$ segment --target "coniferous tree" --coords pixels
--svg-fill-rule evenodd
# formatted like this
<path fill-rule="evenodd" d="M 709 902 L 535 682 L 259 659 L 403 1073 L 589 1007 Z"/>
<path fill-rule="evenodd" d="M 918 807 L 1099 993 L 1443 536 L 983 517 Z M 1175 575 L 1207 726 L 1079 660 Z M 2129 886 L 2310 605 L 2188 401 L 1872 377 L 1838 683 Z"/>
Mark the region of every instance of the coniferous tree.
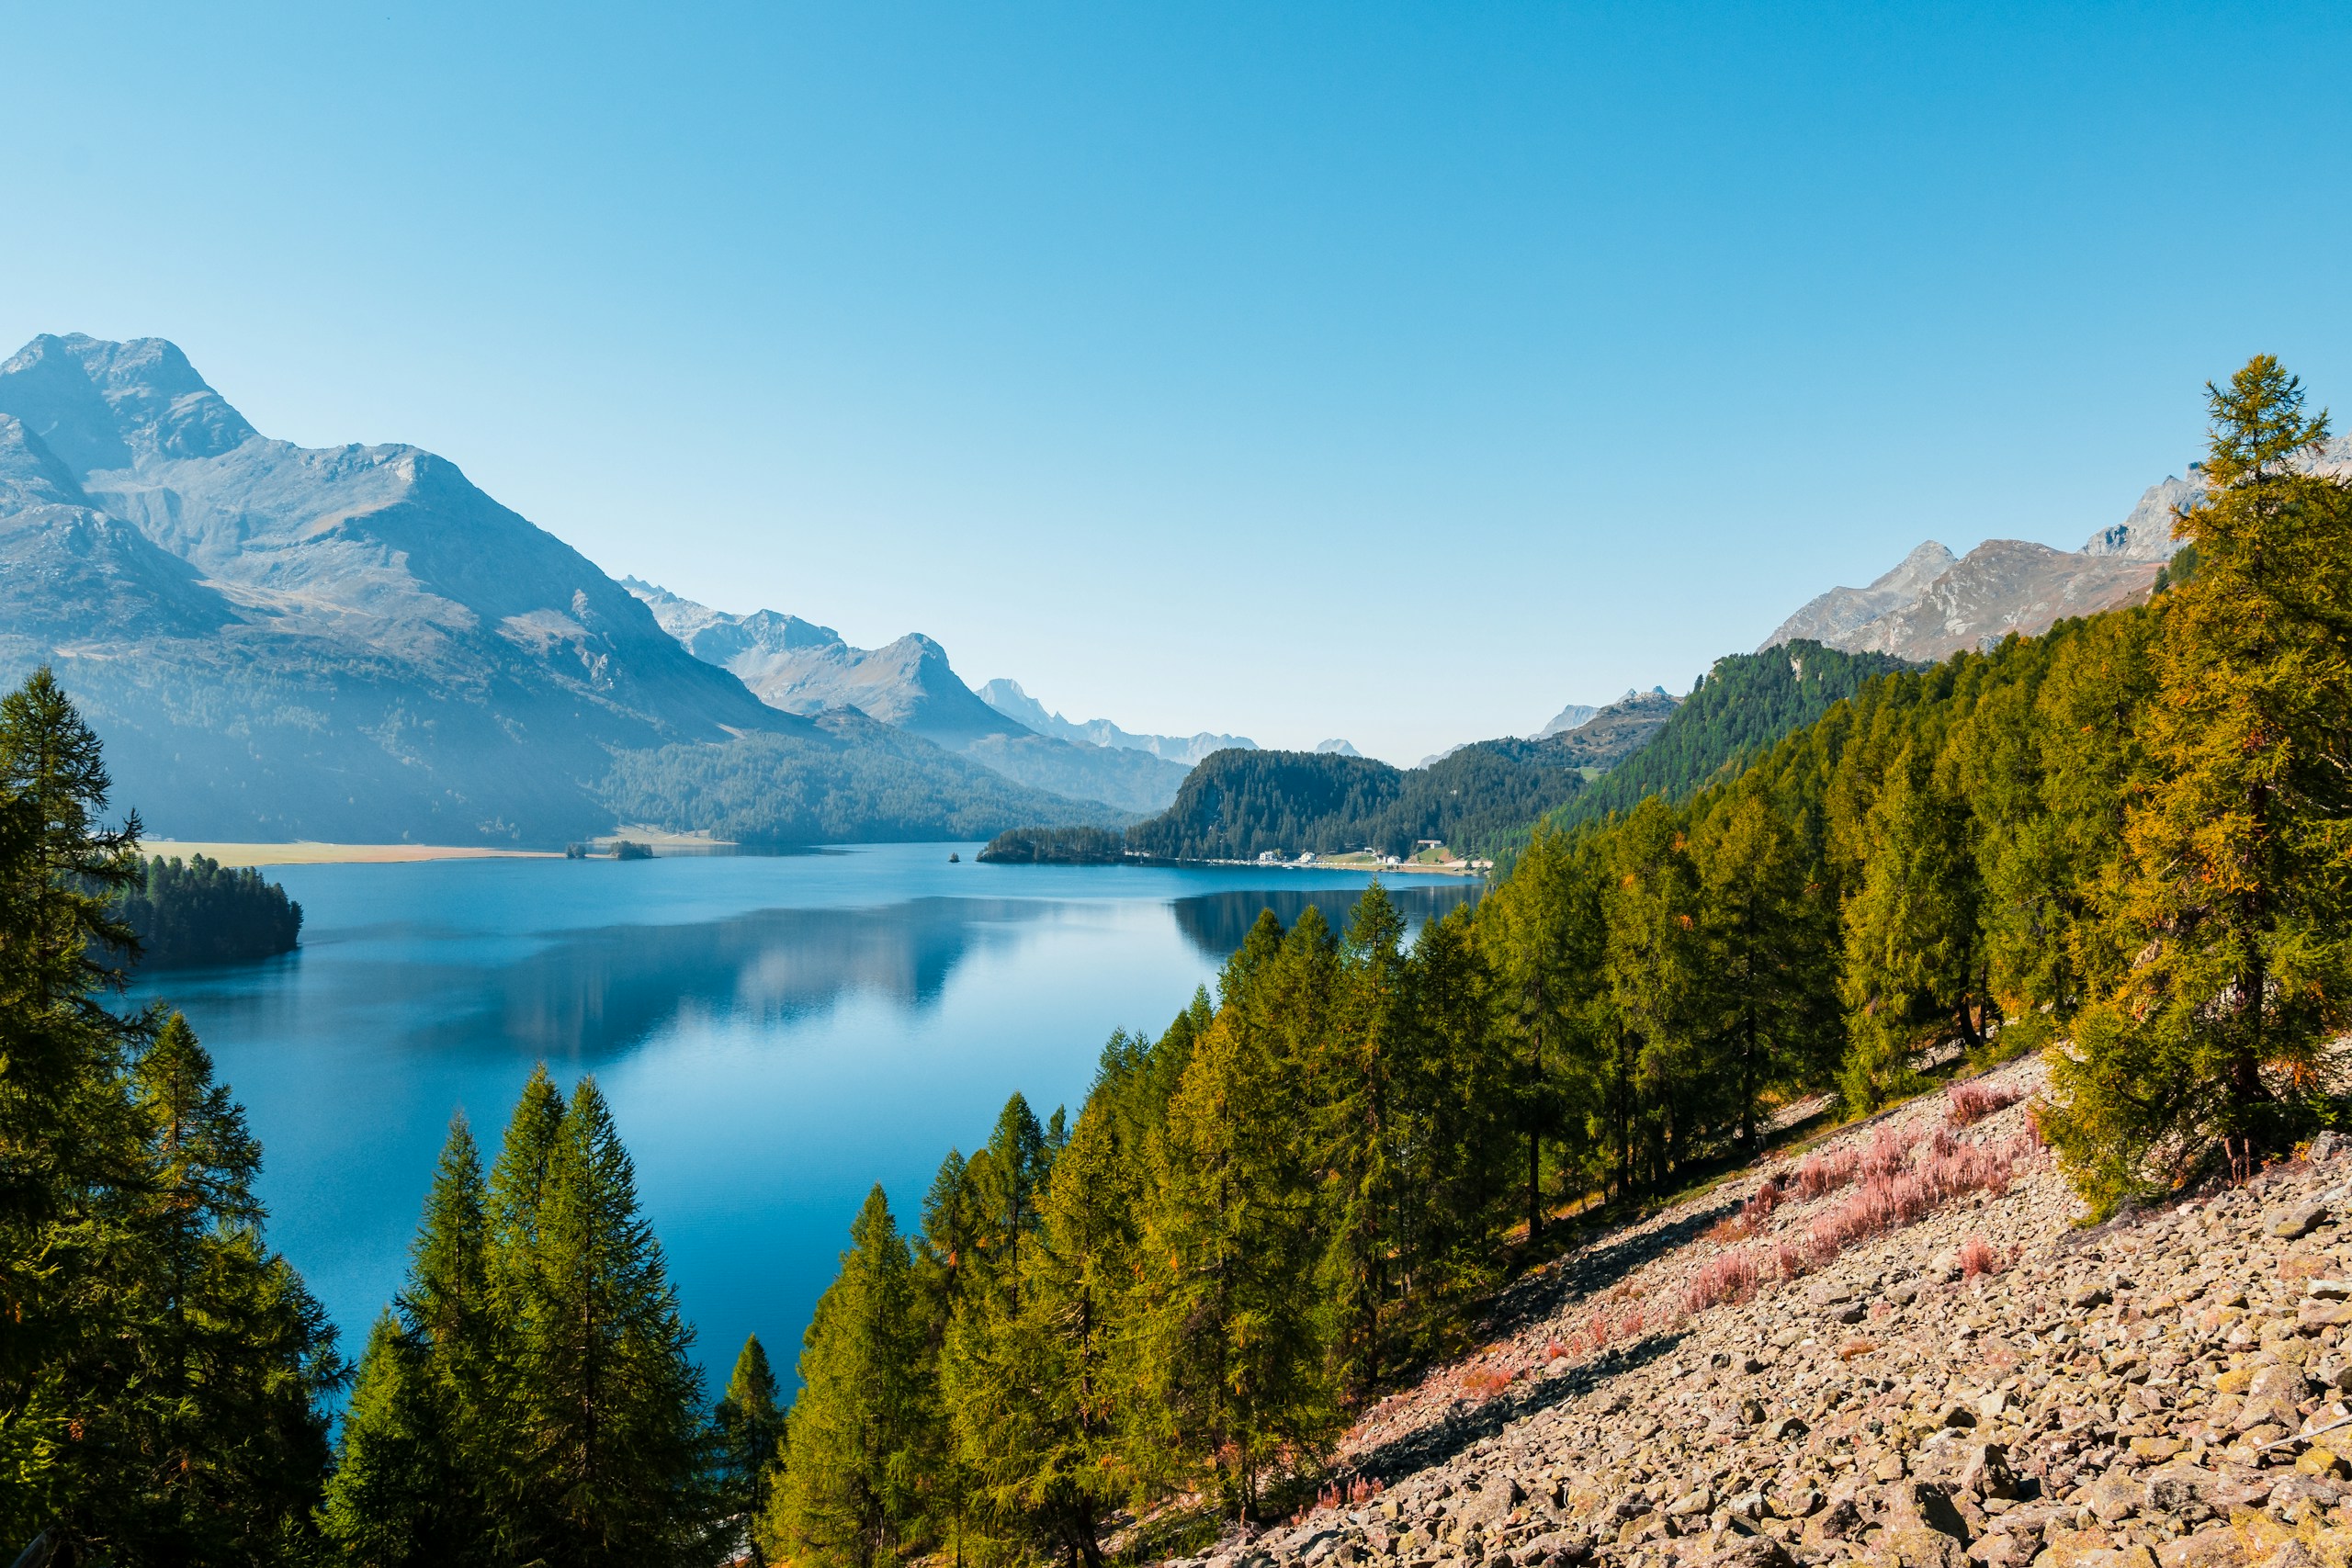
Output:
<path fill-rule="evenodd" d="M 657 1240 L 638 1207 L 633 1167 L 593 1077 L 582 1077 L 564 1109 L 546 1157 L 528 1251 L 504 1265 L 515 1292 L 517 1355 L 505 1413 L 516 1450 L 516 1469 L 532 1500 L 525 1521 L 541 1533 L 533 1553 L 588 1568 L 680 1557 L 705 1544 L 711 1518 L 702 1379 Z"/>
<path fill-rule="evenodd" d="M 1741 1149 L 1752 1152 L 1758 1147 L 1758 1111 L 1766 1090 L 1817 1079 L 1835 1056 L 1838 1034 L 1833 1003 L 1833 936 L 1825 902 L 1808 874 L 1800 840 L 1760 788 L 1751 784 L 1728 793 L 1700 826 L 1694 847 L 1702 951 L 1700 1008 L 1705 1056 L 1721 1065 Z"/>
<path fill-rule="evenodd" d="M 1327 927 L 1311 907 L 1287 937 L 1271 942 L 1265 919 L 1227 968 L 1224 1006 L 1197 1041 L 1152 1152 L 1153 1190 L 1146 1208 L 1137 1313 L 1139 1449 L 1164 1480 L 1213 1491 L 1230 1512 L 1245 1517 L 1258 1507 L 1267 1470 L 1280 1452 L 1316 1453 L 1333 1427 L 1336 1408 L 1324 1373 L 1310 1286 L 1318 1249 L 1312 1190 L 1306 1174 L 1297 1066 L 1288 1045 L 1316 1027 L 1317 980 L 1336 960 Z"/>
<path fill-rule="evenodd" d="M 2301 385 L 2269 355 L 2256 355 L 2224 387 L 2209 387 L 2211 432 L 2208 497 L 2181 513 L 2178 527 L 2199 552 L 2196 574 L 2162 596 L 2163 633 L 2153 652 L 2157 694 L 2142 721 L 2152 784 L 2128 808 L 2115 922 L 2129 965 L 2077 1025 L 2075 1054 L 2052 1065 L 2058 1104 L 2045 1123 L 2098 1199 L 2109 1202 L 2145 1182 L 2176 1180 L 2217 1148 L 2242 1169 L 2312 1122 L 2319 1047 L 2344 1024 L 2352 981 L 2352 881 L 2346 872 L 2352 815 L 2352 494 L 2341 479 L 2312 472 L 2304 458 L 2327 434 L 2326 416 L 2307 414 Z"/>
<path fill-rule="evenodd" d="M 1951 1025 L 1973 1044 L 1982 1037 L 1974 1010 L 1983 1004 L 1979 885 L 1966 806 L 1936 773 L 1934 754 L 1924 739 L 1899 753 L 1868 817 L 1871 841 L 1860 886 L 1843 910 L 1847 958 L 1841 989 L 1848 1009 L 1850 1045 L 1839 1085 L 1849 1109 L 1869 1112 L 1918 1087 L 1910 1059 L 1925 1034 Z"/>
<path fill-rule="evenodd" d="M 854 1224 L 840 1273 L 818 1303 L 799 1364 L 802 1388 L 790 1411 L 784 1468 L 760 1529 L 762 1548 L 772 1560 L 870 1568 L 899 1552 L 920 1526 L 926 1508 L 919 1471 L 933 1424 L 908 1253 L 879 1185 L 870 1192 Z"/>
<path fill-rule="evenodd" d="M 751 1335 L 740 1353 L 726 1391 L 714 1414 L 719 1458 L 720 1492 L 718 1506 L 721 1516 L 734 1521 L 756 1567 L 765 1562 L 751 1526 L 766 1509 L 786 1425 L 778 1402 L 779 1388 L 767 1356 L 756 1335 Z"/>
<path fill-rule="evenodd" d="M 317 1547 L 311 1515 L 327 1459 L 322 1401 L 344 1378 L 331 1327 L 289 1266 L 266 1247 L 252 1183 L 260 1152 L 193 1032 L 175 1016 L 122 1019 L 103 1005 L 110 953 L 129 945 L 129 932 L 107 917 L 104 900 L 137 875 L 135 814 L 118 830 L 102 826 L 108 785 L 99 742 L 45 669 L 0 702 L 0 1526 L 14 1546 L 40 1538 L 65 1558 L 128 1563 L 304 1562 Z"/>

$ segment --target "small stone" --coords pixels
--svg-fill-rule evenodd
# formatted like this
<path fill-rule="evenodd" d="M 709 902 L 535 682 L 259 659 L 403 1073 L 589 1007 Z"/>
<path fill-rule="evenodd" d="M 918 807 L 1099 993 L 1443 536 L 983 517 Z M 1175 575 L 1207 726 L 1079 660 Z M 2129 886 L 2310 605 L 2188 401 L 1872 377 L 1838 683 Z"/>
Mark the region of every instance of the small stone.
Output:
<path fill-rule="evenodd" d="M 1743 1422 L 1751 1426 L 1760 1425 L 1765 1421 L 1767 1413 L 1761 1403 L 1752 1398 L 1742 1402 L 1740 1408 L 1740 1416 Z"/>
<path fill-rule="evenodd" d="M 1809 1434 L 1809 1428 L 1804 1421 L 1795 1416 L 1789 1416 L 1773 1424 L 1768 1435 L 1777 1440 L 1787 1441 L 1802 1439 Z"/>
<path fill-rule="evenodd" d="M 2340 1302 L 2352 1298 L 2352 1280 L 2341 1279 L 2313 1279 L 2306 1285 L 2306 1295 L 2312 1299 Z"/>
<path fill-rule="evenodd" d="M 1955 1402 L 1943 1406 L 1936 1423 L 1939 1428 L 1952 1430 L 1973 1428 L 1977 1423 L 1976 1413 L 1965 1404 Z"/>
<path fill-rule="evenodd" d="M 2185 1450 L 2186 1444 L 2175 1438 L 2145 1436 L 2132 1438 L 2129 1450 L 2134 1459 L 2144 1462 L 2159 1463 L 2171 1459 Z"/>
<path fill-rule="evenodd" d="M 1844 1325 L 1860 1324 L 1867 1316 L 1867 1308 L 1861 1303 L 1856 1303 L 1843 1308 L 1835 1314 L 1836 1321 Z"/>
<path fill-rule="evenodd" d="M 2067 1306 L 2078 1311 L 2094 1309 L 2112 1303 L 2112 1293 L 2107 1287 L 2095 1283 L 2088 1283 L 2075 1289 L 2067 1296 Z"/>

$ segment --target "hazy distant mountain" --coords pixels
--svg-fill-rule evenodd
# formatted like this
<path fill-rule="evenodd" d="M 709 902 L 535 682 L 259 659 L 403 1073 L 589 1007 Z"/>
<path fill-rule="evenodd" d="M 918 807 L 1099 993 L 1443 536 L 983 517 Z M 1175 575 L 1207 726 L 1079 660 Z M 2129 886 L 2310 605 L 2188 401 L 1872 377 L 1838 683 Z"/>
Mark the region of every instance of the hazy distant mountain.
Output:
<path fill-rule="evenodd" d="M 575 551 L 478 490 L 446 458 L 403 445 L 307 449 L 260 435 L 167 341 L 41 336 L 0 366 L 0 680 L 50 662 L 106 742 L 118 807 L 137 807 L 155 833 L 193 838 L 555 842 L 610 828 L 615 817 L 600 795 L 617 753 L 707 743 L 713 767 L 765 768 L 735 738 L 763 733 L 796 742 L 794 790 L 857 836 L 894 837 L 904 821 L 935 819 L 934 800 L 972 796 L 968 766 L 942 753 L 876 748 L 877 736 L 854 724 L 825 728 L 765 706 L 734 677 L 686 653 L 642 604 Z M 1043 793 L 1003 788 L 992 798 L 1016 820 L 1102 813 Z M 872 766 L 841 766 L 864 750 Z"/>
<path fill-rule="evenodd" d="M 1587 722 L 1600 710 L 1596 705 L 1569 703 L 1535 734 L 1537 739 L 1576 728 Z"/>
<path fill-rule="evenodd" d="M 1331 739 L 1319 741 L 1314 749 L 1315 753 L 1350 757 L 1359 757 L 1363 754 L 1349 741 L 1343 739 Z"/>
<path fill-rule="evenodd" d="M 1038 733 L 983 701 L 953 672 L 945 649 L 929 637 L 913 633 L 875 650 L 853 648 L 833 629 L 771 610 L 738 615 L 711 609 L 632 576 L 622 583 L 689 652 L 732 673 L 770 707 L 808 716 L 846 706 L 956 751 L 1012 781 L 1078 799 L 1100 800 L 1137 815 L 1160 811 L 1173 799 L 1188 768 L 1138 750 L 1106 750 Z"/>
<path fill-rule="evenodd" d="M 2144 599 L 2160 567 L 2176 549 L 2173 515 L 2206 492 L 2200 468 L 2192 465 L 2187 477 L 2170 477 L 2147 490 L 2123 522 L 2094 534 L 2077 552 L 2017 540 L 1989 540 L 1956 561 L 1939 543 L 1925 543 L 1867 589 L 1835 588 L 1809 602 L 1764 641 L 1762 649 L 1805 637 L 1842 650 L 1881 652 L 1917 661 L 1939 660 L 1960 649 L 1990 648 L 2011 632 L 2034 636 L 2062 618 L 2090 614 Z M 2336 438 L 2313 458 L 2313 466 L 2324 472 L 2352 472 L 2352 438 Z"/>
<path fill-rule="evenodd" d="M 1189 737 L 1130 733 L 1106 718 L 1078 722 L 1048 710 L 1012 680 L 994 679 L 978 687 L 976 694 L 997 712 L 1040 734 L 1079 744 L 1143 751 L 1189 766 L 1217 750 L 1233 749 L 1256 750 L 1257 742 L 1245 737 L 1204 731 Z"/>

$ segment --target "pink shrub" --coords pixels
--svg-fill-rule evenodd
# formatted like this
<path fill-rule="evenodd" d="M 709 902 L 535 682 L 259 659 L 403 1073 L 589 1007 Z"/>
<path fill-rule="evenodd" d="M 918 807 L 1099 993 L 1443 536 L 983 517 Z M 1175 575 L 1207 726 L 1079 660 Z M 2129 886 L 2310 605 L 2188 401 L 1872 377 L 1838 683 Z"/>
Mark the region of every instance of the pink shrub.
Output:
<path fill-rule="evenodd" d="M 1997 1272 L 2001 1266 L 2001 1259 L 1990 1244 L 1983 1236 L 1972 1236 L 1962 1243 L 1957 1253 L 1963 1278 L 1971 1279 Z"/>
<path fill-rule="evenodd" d="M 1916 1138 L 1912 1135 L 1900 1133 L 1889 1123 L 1878 1128 L 1860 1161 L 1860 1176 L 1865 1180 L 1896 1178 L 1907 1168 Z"/>
<path fill-rule="evenodd" d="M 1949 1125 L 1938 1124 L 1929 1141 L 1929 1155 L 1931 1159 L 1946 1158 L 1952 1155 L 1962 1145 Z"/>
<path fill-rule="evenodd" d="M 2017 1102 L 2022 1097 L 2017 1090 L 1973 1080 L 1951 1085 L 1947 1089 L 1948 1119 L 1952 1125 L 1962 1127 L 1969 1126 Z"/>
<path fill-rule="evenodd" d="M 1794 1184 L 1797 1196 L 1804 1201 L 1818 1198 L 1845 1186 L 1855 1179 L 1860 1166 L 1860 1155 L 1849 1147 L 1825 1154 L 1810 1154 L 1800 1163 Z"/>
<path fill-rule="evenodd" d="M 1765 1181 L 1743 1207 L 1741 1217 L 1751 1230 L 1758 1228 L 1775 1211 L 1784 1197 L 1779 1179 L 1775 1177 Z"/>
<path fill-rule="evenodd" d="M 1796 1247 L 1784 1243 L 1775 1247 L 1770 1265 L 1782 1280 L 1793 1280 L 1805 1272 L 1808 1265 L 1804 1252 Z"/>
<path fill-rule="evenodd" d="M 1756 1260 L 1746 1251 L 1723 1252 L 1701 1268 L 1689 1285 L 1684 1295 L 1684 1311 L 1695 1314 L 1725 1301 L 1744 1301 L 1754 1292 L 1759 1277 Z"/>
<path fill-rule="evenodd" d="M 1815 1258 L 1825 1261 L 1860 1240 L 1916 1223 L 1943 1203 L 1977 1190 L 2005 1194 L 2014 1171 L 2008 1154 L 1955 1142 L 1950 1153 L 1933 1154 L 1917 1168 L 1904 1168 L 1899 1175 L 1873 1174 L 1840 1206 L 1815 1218 L 1808 1231 L 1808 1243 Z M 1874 1143 L 1873 1155 L 1882 1152 Z"/>

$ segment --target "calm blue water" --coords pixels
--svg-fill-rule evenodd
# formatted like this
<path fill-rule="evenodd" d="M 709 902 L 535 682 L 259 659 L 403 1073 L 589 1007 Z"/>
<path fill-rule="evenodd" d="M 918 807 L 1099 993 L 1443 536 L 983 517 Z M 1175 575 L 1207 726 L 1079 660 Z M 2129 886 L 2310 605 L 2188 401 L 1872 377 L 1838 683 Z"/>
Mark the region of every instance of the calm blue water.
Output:
<path fill-rule="evenodd" d="M 273 869 L 306 911 L 301 950 L 258 966 L 158 975 L 134 987 L 134 1000 L 161 996 L 187 1013 L 263 1139 L 271 1241 L 299 1267 L 357 1353 L 369 1323 L 399 1286 L 426 1185 L 453 1111 L 469 1117 L 490 1158 L 531 1064 L 545 1059 L 562 1084 L 593 1071 L 611 1101 L 707 1369 L 721 1382 L 745 1334 L 755 1330 L 787 1372 L 816 1298 L 832 1276 L 854 1210 L 877 1179 L 907 1227 L 945 1149 L 978 1145 L 1010 1092 L 1027 1093 L 1042 1119 L 1061 1102 L 1077 1111 L 1104 1038 L 1117 1026 L 1158 1032 L 1215 972 L 1263 906 L 1292 921 L 1311 899 L 1337 917 L 1367 880 L 1343 872 L 980 866 L 974 844 L 875 846 L 790 857 L 685 857 L 641 862 L 492 861 Z M 1472 890 L 1414 876 L 1392 887 L 1412 916 L 1441 912 Z"/>

